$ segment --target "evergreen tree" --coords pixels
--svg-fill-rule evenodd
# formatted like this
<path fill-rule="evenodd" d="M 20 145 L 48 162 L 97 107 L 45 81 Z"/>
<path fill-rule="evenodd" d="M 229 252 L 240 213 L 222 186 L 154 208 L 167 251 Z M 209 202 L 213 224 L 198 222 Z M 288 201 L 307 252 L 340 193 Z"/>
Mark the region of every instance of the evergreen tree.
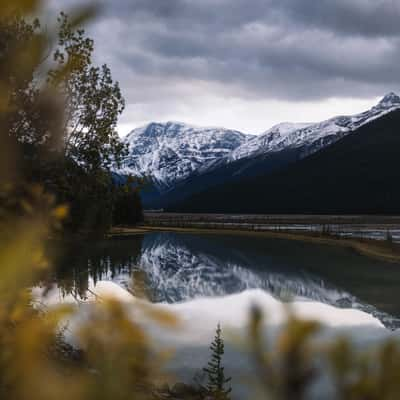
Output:
<path fill-rule="evenodd" d="M 139 191 L 142 185 L 141 180 L 132 176 L 128 176 L 125 183 L 120 185 L 115 183 L 115 193 L 113 217 L 113 221 L 114 225 L 133 225 L 143 221 L 144 216 Z"/>
<path fill-rule="evenodd" d="M 222 359 L 224 352 L 224 343 L 222 337 L 222 332 L 220 324 L 218 324 L 215 337 L 210 347 L 211 353 L 211 359 L 208 363 L 207 367 L 203 369 L 206 374 L 208 378 L 207 389 L 213 398 L 219 400 L 227 400 L 230 398 L 229 395 L 232 390 L 230 386 L 225 386 L 231 381 L 231 377 L 226 378 L 225 375 L 224 368 L 222 365 Z"/>

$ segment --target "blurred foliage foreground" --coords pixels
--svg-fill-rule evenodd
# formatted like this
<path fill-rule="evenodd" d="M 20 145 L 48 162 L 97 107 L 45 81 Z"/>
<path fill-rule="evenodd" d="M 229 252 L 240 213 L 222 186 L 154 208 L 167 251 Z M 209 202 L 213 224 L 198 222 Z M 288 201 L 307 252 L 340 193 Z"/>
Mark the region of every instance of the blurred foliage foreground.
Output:
<path fill-rule="evenodd" d="M 61 321 L 75 311 L 65 306 L 41 312 L 33 307 L 30 288 L 47 274 L 51 266 L 45 251 L 46 241 L 59 229 L 68 212 L 66 207 L 58 205 L 54 196 L 45 192 L 43 186 L 25 183 L 24 175 L 20 173 L 21 149 L 12 132 L 15 127 L 15 117 L 20 111 L 13 100 L 18 92 L 32 89 L 26 82 L 32 82 L 32 75 L 45 58 L 51 32 L 33 34 L 28 26 L 29 42 L 20 41 L 9 28 L 21 17 L 27 18 L 40 12 L 40 3 L 34 0 L 0 1 L 0 132 L 1 136 L 0 157 L 0 244 L 0 399 L 77 400 L 172 398 L 195 398 L 226 399 L 232 396 L 222 364 L 223 346 L 220 326 L 211 348 L 214 352 L 206 371 L 209 375 L 208 386 L 179 392 L 165 388 L 156 389 L 154 385 L 168 381 L 159 368 L 164 355 L 155 353 L 144 330 L 130 318 L 124 305 L 112 300 L 102 301 L 95 305 L 88 321 L 80 327 L 78 334 L 83 351 L 75 350 L 63 340 Z M 364 354 L 354 353 L 347 340 L 339 340 L 327 349 L 314 349 L 312 338 L 320 328 L 317 323 L 300 321 L 291 318 L 271 348 L 265 348 L 263 340 L 262 315 L 255 309 L 249 319 L 248 347 L 253 356 L 260 385 L 260 398 L 277 399 L 306 399 L 309 387 L 318 376 L 315 353 L 325 358 L 334 380 L 338 399 L 400 399 L 400 350 L 396 343 L 389 341 L 373 351 Z M 35 96 L 29 98 L 28 112 L 33 115 L 43 134 L 43 140 L 51 138 L 53 144 L 63 140 L 64 128 L 63 107 L 57 87 L 44 80 L 40 87 L 35 86 Z M 61 80 L 71 73 L 68 60 L 64 58 L 52 75 Z M 160 324 L 173 325 L 176 321 L 169 315 L 152 312 L 150 316 Z M 72 19 L 71 24 L 81 24 L 91 13 L 86 9 Z"/>

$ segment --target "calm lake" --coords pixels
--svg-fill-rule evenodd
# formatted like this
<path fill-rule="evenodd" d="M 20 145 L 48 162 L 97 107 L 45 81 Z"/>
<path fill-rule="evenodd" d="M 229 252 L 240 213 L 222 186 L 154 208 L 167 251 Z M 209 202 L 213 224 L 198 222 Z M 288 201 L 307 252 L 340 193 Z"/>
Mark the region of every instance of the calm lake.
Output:
<path fill-rule="evenodd" d="M 400 327 L 400 266 L 370 259 L 345 248 L 245 235 L 211 234 L 150 233 L 131 237 L 75 245 L 60 258 L 59 266 L 54 279 L 63 292 L 79 297 L 84 296 L 89 286 L 100 280 L 111 280 L 137 295 L 138 281 L 145 282 L 146 294 L 153 303 L 176 303 L 204 297 L 218 297 L 242 292 L 251 289 L 261 289 L 283 300 L 299 299 L 316 301 L 344 308 L 353 308 L 365 311 L 380 319 L 387 327 L 394 328 Z"/>

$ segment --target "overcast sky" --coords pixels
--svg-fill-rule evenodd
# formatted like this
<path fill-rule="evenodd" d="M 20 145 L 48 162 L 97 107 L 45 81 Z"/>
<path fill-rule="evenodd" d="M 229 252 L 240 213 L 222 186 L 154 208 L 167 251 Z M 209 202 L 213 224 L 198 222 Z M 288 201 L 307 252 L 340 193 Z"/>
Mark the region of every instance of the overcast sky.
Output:
<path fill-rule="evenodd" d="M 317 121 L 339 114 L 352 113 L 367 109 L 386 93 L 400 89 L 400 0 L 103 0 L 102 14 L 87 29 L 96 42 L 96 62 L 109 64 L 115 79 L 120 82 L 127 105 L 119 127 L 121 134 L 151 121 L 181 121 L 199 125 L 228 127 L 251 133 L 261 133 L 276 123 L 284 121 L 302 122 Z M 68 11 L 73 4 L 83 4 L 82 0 L 50 0 L 53 6 Z"/>

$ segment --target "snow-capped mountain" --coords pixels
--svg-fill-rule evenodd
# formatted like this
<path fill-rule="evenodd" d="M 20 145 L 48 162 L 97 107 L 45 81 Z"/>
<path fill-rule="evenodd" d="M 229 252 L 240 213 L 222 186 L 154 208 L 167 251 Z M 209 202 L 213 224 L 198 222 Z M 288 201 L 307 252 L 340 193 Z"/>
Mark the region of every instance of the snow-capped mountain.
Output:
<path fill-rule="evenodd" d="M 175 182 L 187 177 L 201 166 L 225 157 L 251 137 L 240 132 L 221 128 L 201 128 L 177 122 L 169 122 L 165 123 L 151 123 L 143 127 L 134 130 L 126 136 L 125 141 L 128 145 L 129 152 L 123 163 L 122 167 L 118 172 L 122 174 L 130 174 L 143 177 L 150 177 L 157 186 L 166 188 Z"/>
<path fill-rule="evenodd" d="M 296 149 L 297 159 L 305 157 L 337 141 L 349 133 L 374 120 L 400 107 L 400 97 L 393 93 L 388 93 L 378 104 L 367 111 L 353 116 L 338 116 L 319 123 L 282 123 L 277 125 L 260 135 L 246 135 L 237 131 L 220 128 L 200 128 L 177 122 L 159 123 L 151 123 L 144 127 L 133 130 L 125 139 L 130 151 L 118 173 L 150 177 L 159 189 L 172 188 L 175 183 L 189 177 L 194 173 L 199 174 L 212 171 L 219 167 L 239 161 L 266 155 L 276 154 L 284 150 Z"/>
<path fill-rule="evenodd" d="M 306 123 L 302 124 L 290 123 L 284 123 L 276 125 L 263 134 L 256 136 L 233 151 L 226 157 L 226 161 L 229 162 L 248 157 L 275 152 L 290 148 L 305 147 L 303 156 L 306 156 L 338 140 L 348 133 L 377 118 L 395 109 L 400 107 L 400 97 L 393 93 L 388 93 L 378 104 L 367 111 L 353 116 L 338 116 L 319 123 Z"/>
<path fill-rule="evenodd" d="M 309 123 L 294 123 L 284 122 L 274 126 L 264 133 L 254 137 L 246 143 L 240 146 L 229 154 L 226 158 L 227 161 L 232 161 L 253 156 L 254 155 L 264 153 L 274 148 L 274 144 L 278 143 L 291 134 L 306 128 L 313 124 Z"/>

